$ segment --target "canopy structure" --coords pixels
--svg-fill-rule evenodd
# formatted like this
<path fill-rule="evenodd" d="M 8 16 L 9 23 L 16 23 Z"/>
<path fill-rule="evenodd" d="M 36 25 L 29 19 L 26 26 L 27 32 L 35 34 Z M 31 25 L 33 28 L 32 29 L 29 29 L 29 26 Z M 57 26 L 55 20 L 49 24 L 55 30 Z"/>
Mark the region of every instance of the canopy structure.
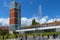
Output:
<path fill-rule="evenodd" d="M 56 29 L 60 28 L 60 24 L 59 26 L 50 26 L 46 27 L 36 28 L 26 29 L 16 30 L 16 32 L 21 32 L 30 31 L 39 30 L 43 30 L 52 29 Z"/>

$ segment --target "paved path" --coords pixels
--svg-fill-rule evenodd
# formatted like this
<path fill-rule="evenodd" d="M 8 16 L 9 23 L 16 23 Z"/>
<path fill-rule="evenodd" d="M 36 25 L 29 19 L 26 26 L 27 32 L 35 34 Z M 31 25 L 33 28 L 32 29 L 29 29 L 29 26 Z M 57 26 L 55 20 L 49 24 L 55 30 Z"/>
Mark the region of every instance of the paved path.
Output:
<path fill-rule="evenodd" d="M 41 39 L 44 40 L 60 40 L 60 39 Z M 21 40 L 19 39 L 6 39 L 9 40 Z M 27 39 L 30 40 L 34 40 L 34 39 Z M 40 39 L 36 39 L 35 40 L 39 40 Z"/>
<path fill-rule="evenodd" d="M 30 36 L 26 38 L 28 39 L 26 40 L 55 40 L 60 40 L 60 39 L 56 38 L 57 39 L 54 39 L 51 37 L 48 39 L 46 37 L 42 38 L 40 37 L 36 37 L 35 39 L 31 36 Z M 18 39 L 14 38 L 12 39 L 5 39 L 8 40 L 20 40 L 20 38 L 16 38 Z M 23 38 L 23 40 L 25 40 L 27 39 Z"/>
<path fill-rule="evenodd" d="M 16 38 L 18 39 L 14 38 L 12 39 L 5 39 L 8 40 L 20 40 L 20 38 Z"/>

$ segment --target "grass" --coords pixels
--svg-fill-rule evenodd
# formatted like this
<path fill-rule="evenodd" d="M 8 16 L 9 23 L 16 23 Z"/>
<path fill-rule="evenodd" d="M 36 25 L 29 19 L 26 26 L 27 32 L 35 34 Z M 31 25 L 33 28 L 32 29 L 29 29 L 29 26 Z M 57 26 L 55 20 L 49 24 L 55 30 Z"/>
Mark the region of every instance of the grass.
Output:
<path fill-rule="evenodd" d="M 10 34 L 8 38 L 11 39 L 11 38 L 15 38 L 15 35 L 11 34 Z"/>
<path fill-rule="evenodd" d="M 15 38 L 15 35 L 11 35 L 11 33 L 8 38 L 9 39 Z M 0 40 L 3 40 L 2 36 L 0 36 Z M 4 36 L 4 40 L 6 40 L 6 36 Z"/>
<path fill-rule="evenodd" d="M 1 40 L 3 40 L 1 36 L 0 39 Z"/>
<path fill-rule="evenodd" d="M 2 36 L 0 36 L 0 40 L 3 40 Z M 4 36 L 4 40 L 6 40 L 6 38 Z"/>
<path fill-rule="evenodd" d="M 24 35 L 31 36 L 35 36 L 33 35 L 37 36 L 41 36 L 41 34 L 45 36 L 49 35 L 56 34 L 60 35 L 60 32 L 45 32 L 41 33 L 37 33 L 27 34 L 22 34 L 22 36 L 26 36 Z M 13 34 L 9 34 L 8 40 L 9 39 L 15 38 L 15 35 Z M 3 40 L 2 37 L 3 36 L 0 36 L 0 40 Z M 20 36 L 20 34 L 17 35 Z M 6 35 L 5 38 L 6 40 Z"/>
<path fill-rule="evenodd" d="M 38 33 L 26 34 L 22 34 L 23 36 L 27 35 L 28 36 L 34 36 L 32 35 L 39 36 L 44 35 L 44 36 L 56 34 L 60 35 L 60 32 L 44 32 L 42 33 Z"/>

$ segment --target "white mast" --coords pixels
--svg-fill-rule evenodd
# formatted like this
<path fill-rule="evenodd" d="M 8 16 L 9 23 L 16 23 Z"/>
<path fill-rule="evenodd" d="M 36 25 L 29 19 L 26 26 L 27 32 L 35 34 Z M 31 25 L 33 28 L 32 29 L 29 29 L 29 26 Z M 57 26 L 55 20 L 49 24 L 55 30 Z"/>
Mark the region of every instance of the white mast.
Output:
<path fill-rule="evenodd" d="M 42 16 L 42 8 L 40 4 L 39 9 L 39 17 L 41 20 Z"/>

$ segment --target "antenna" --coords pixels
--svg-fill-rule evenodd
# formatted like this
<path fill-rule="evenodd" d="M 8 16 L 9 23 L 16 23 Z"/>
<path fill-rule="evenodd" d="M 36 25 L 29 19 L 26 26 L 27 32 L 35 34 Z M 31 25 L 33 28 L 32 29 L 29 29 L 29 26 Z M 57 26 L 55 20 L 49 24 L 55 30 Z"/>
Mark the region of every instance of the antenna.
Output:
<path fill-rule="evenodd" d="M 42 16 L 42 8 L 40 4 L 39 6 L 39 17 L 41 20 Z"/>

